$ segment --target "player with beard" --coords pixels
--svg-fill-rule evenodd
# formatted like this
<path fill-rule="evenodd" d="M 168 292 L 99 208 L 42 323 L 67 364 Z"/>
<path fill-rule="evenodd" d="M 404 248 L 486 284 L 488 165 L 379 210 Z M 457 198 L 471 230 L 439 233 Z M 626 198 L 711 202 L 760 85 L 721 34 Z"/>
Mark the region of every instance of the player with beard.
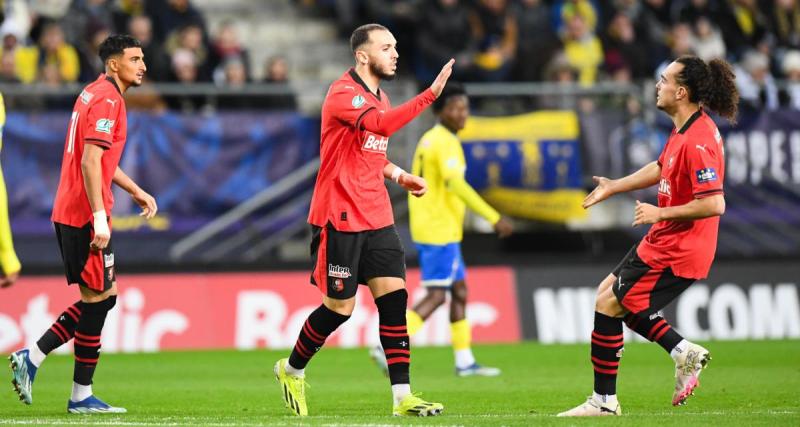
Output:
<path fill-rule="evenodd" d="M 676 380 L 672 401 L 674 406 L 683 405 L 699 384 L 699 376 L 711 357 L 708 350 L 683 338 L 663 317 L 660 310 L 676 298 L 694 282 L 707 276 L 714 258 L 720 217 L 725 211 L 723 184 L 725 171 L 723 140 L 717 127 L 705 110 L 713 111 L 734 123 L 737 113 L 738 93 L 730 66 L 726 61 L 717 59 L 706 62 L 694 56 L 682 56 L 667 66 L 657 84 L 656 106 L 670 117 L 675 126 L 659 158 L 632 174 L 617 180 L 594 176 L 597 186 L 586 198 L 582 206 L 587 208 L 616 194 L 658 185 L 658 206 L 636 201 L 633 226 L 653 224 L 646 236 L 632 248 L 619 265 L 598 286 L 591 343 L 591 361 L 594 371 L 594 392 L 584 403 L 557 416 L 588 416 L 621 415 L 616 393 L 616 378 L 623 350 L 623 322 L 635 332 L 660 345 L 674 359 Z"/>
<path fill-rule="evenodd" d="M 350 42 L 356 65 L 330 86 L 322 107 L 320 156 L 321 162 L 308 217 L 312 228 L 311 252 L 313 264 L 310 282 L 322 292 L 322 304 L 308 316 L 289 358 L 279 359 L 274 368 L 287 407 L 300 417 L 307 415 L 304 369 L 312 357 L 323 345 L 327 337 L 349 318 L 354 308 L 356 292 L 360 284 L 369 286 L 379 313 L 379 334 L 389 369 L 394 415 L 437 415 L 443 411 L 443 404 L 425 401 L 411 393 L 409 373 L 410 347 L 406 324 L 407 292 L 405 288 L 405 254 L 395 227 L 390 199 L 383 180 L 390 179 L 419 198 L 428 188 L 422 178 L 408 173 L 390 162 L 386 155 L 390 136 L 417 116 L 439 96 L 452 71 L 453 59 L 447 63 L 429 88 L 397 108 L 392 108 L 386 93 L 379 88 L 380 81 L 395 77 L 398 56 L 395 38 L 384 26 L 368 23 L 352 32 Z"/>
<path fill-rule="evenodd" d="M 81 299 L 68 307 L 34 345 L 10 355 L 14 386 L 22 402 L 32 404 L 32 383 L 45 356 L 74 337 L 75 358 L 72 393 L 67 405 L 68 412 L 77 414 L 96 413 L 124 413 L 126 409 L 110 406 L 93 395 L 92 380 L 100 355 L 101 333 L 107 314 L 115 306 L 117 291 L 111 236 L 111 214 L 114 201 L 111 188 L 112 182 L 124 189 L 142 209 L 141 215 L 149 219 L 157 213 L 156 201 L 118 167 L 126 143 L 127 129 L 125 99 L 121 96 L 128 88 L 141 85 L 146 68 L 140 42 L 128 35 L 112 35 L 100 44 L 99 55 L 105 66 L 105 73 L 84 88 L 74 105 L 65 143 L 60 180 L 54 204 L 52 216 L 68 284 L 78 284 Z"/>

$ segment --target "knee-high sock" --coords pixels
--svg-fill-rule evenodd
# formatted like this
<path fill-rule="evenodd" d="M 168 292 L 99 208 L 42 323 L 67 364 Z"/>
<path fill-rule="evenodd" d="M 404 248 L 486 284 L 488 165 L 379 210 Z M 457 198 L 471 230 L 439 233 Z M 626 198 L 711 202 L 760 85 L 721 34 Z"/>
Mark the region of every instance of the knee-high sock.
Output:
<path fill-rule="evenodd" d="M 51 326 L 40 338 L 36 343 L 41 352 L 46 355 L 70 340 L 74 337 L 76 327 L 81 316 L 84 304 L 82 301 L 78 301 L 66 309 L 56 320 Z"/>
<path fill-rule="evenodd" d="M 74 347 L 75 351 L 74 382 L 81 385 L 87 386 L 92 384 L 92 379 L 100 356 L 101 336 L 102 330 L 107 314 L 114 306 L 116 302 L 116 296 L 111 296 L 105 300 L 93 303 L 83 303 L 82 313 L 75 329 Z"/>
<path fill-rule="evenodd" d="M 623 349 L 622 319 L 607 316 L 599 312 L 595 312 L 594 328 L 591 339 L 591 359 L 594 370 L 594 391 L 601 395 L 616 395 L 616 381 L 618 368 Z"/>
<path fill-rule="evenodd" d="M 624 317 L 624 321 L 629 328 L 652 342 L 656 342 L 669 353 L 674 349 L 677 344 L 683 340 L 682 336 L 676 332 L 664 318 L 661 311 L 648 316 L 644 315 L 638 315 L 630 313 Z"/>
<path fill-rule="evenodd" d="M 392 385 L 410 383 L 409 369 L 410 365 L 410 342 L 407 327 L 406 311 L 408 295 L 404 288 L 387 294 L 375 299 L 379 314 L 379 331 L 380 339 L 388 365 L 390 380 Z"/>
<path fill-rule="evenodd" d="M 290 356 L 289 361 L 290 366 L 296 369 L 303 370 L 314 355 L 323 345 L 328 336 L 333 332 L 350 317 L 340 314 L 329 309 L 324 304 L 321 305 L 311 313 L 305 322 Z"/>

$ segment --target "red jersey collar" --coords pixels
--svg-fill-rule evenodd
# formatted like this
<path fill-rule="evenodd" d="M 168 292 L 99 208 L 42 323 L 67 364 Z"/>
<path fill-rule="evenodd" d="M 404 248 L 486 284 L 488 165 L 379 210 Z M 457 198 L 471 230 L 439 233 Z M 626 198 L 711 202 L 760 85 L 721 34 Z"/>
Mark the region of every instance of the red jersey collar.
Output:
<path fill-rule="evenodd" d="M 364 90 L 376 97 L 381 102 L 381 91 L 379 87 L 377 94 L 372 92 L 367 85 L 361 78 L 354 69 L 355 68 L 350 68 L 347 73 L 351 78 L 354 82 L 362 86 Z"/>

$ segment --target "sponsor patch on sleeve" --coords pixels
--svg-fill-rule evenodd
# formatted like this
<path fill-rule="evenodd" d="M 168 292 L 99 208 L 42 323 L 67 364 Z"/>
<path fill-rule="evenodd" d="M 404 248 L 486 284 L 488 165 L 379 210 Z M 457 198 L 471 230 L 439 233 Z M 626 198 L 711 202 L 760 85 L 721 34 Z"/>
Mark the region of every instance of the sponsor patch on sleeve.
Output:
<path fill-rule="evenodd" d="M 351 103 L 354 108 L 360 108 L 364 105 L 366 101 L 364 97 L 360 95 L 355 95 L 352 99 Z"/>
<path fill-rule="evenodd" d="M 714 168 L 704 168 L 696 171 L 697 182 L 700 184 L 715 181 L 717 180 L 717 174 Z"/>
<path fill-rule="evenodd" d="M 109 134 L 111 133 L 111 128 L 112 128 L 114 124 L 114 120 L 113 120 L 102 118 L 103 119 L 98 119 L 96 123 L 96 129 L 94 129 L 98 132 Z"/>

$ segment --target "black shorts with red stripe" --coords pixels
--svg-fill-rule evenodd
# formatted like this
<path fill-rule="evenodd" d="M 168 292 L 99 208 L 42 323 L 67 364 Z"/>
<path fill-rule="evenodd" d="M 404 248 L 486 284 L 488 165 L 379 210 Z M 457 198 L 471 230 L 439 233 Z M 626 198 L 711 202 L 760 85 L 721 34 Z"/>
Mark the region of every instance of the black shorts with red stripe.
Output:
<path fill-rule="evenodd" d="M 643 262 L 637 253 L 638 243 L 632 248 L 619 264 L 612 272 L 616 277 L 616 281 L 612 286 L 612 290 L 622 306 L 629 311 L 635 314 L 649 315 L 662 309 L 675 299 L 693 283 L 695 279 L 685 278 L 674 275 L 671 268 L 657 269 L 651 267 Z"/>
<path fill-rule="evenodd" d="M 406 270 L 404 249 L 394 225 L 375 230 L 356 232 L 346 232 L 338 231 L 330 223 L 323 227 L 312 225 L 311 255 L 312 265 L 311 284 L 316 286 L 326 296 L 336 299 L 348 299 L 355 296 L 359 284 L 366 285 L 369 280 L 378 277 L 397 277 L 405 280 Z"/>
<path fill-rule="evenodd" d="M 90 250 L 90 244 L 94 236 L 93 226 L 90 222 L 80 228 L 58 223 L 54 224 L 68 285 L 76 284 L 93 290 L 97 292 L 103 292 L 109 290 L 116 279 L 114 268 L 114 256 L 111 239 L 105 249 L 96 251 Z"/>

